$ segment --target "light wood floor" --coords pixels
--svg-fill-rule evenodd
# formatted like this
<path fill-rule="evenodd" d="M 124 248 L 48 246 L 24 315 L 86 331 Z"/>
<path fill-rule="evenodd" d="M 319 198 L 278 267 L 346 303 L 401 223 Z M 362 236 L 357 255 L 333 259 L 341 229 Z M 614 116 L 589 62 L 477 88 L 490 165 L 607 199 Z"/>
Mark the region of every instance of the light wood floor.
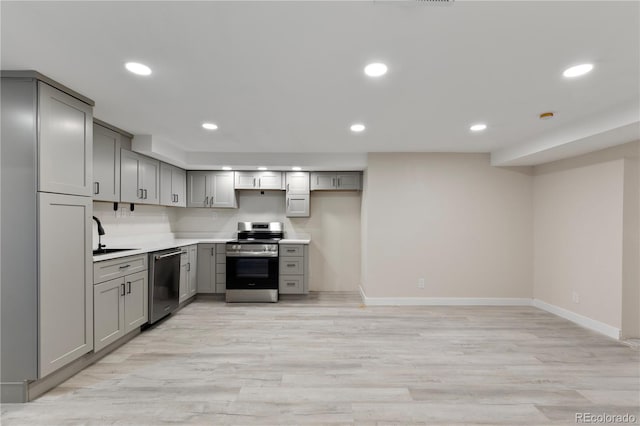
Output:
<path fill-rule="evenodd" d="M 576 413 L 640 415 L 640 351 L 531 307 L 362 307 L 356 294 L 313 294 L 304 300 L 291 298 L 276 304 L 228 304 L 211 300 L 197 300 L 160 325 L 148 331 L 37 400 L 27 404 L 6 404 L 2 406 L 2 425 L 62 425 L 73 424 L 156 425 L 164 423 L 213 425 L 328 424 L 575 424 Z"/>

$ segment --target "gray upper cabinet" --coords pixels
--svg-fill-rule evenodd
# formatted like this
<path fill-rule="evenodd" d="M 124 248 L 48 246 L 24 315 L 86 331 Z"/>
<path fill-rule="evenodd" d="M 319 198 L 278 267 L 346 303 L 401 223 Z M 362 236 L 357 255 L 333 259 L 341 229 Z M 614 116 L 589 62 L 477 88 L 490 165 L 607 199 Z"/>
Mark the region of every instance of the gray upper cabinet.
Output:
<path fill-rule="evenodd" d="M 310 190 L 361 190 L 361 172 L 312 172 L 310 180 Z"/>
<path fill-rule="evenodd" d="M 127 150 L 121 149 L 121 201 L 124 202 L 146 204 L 159 204 L 159 179 L 160 165 L 159 161 L 144 156 Z"/>
<path fill-rule="evenodd" d="M 41 81 L 38 84 L 38 111 L 39 127 L 38 150 L 38 191 L 85 196 L 91 196 L 93 183 L 92 179 L 93 121 L 93 110 L 91 106 Z"/>
<path fill-rule="evenodd" d="M 286 195 L 286 217 L 310 217 L 310 194 L 305 194 L 303 195 Z"/>
<path fill-rule="evenodd" d="M 186 171 L 177 167 L 165 163 L 161 163 L 160 168 L 160 205 L 182 207 L 186 207 L 186 200 L 185 196 L 186 192 Z"/>
<path fill-rule="evenodd" d="M 310 190 L 310 179 L 309 172 L 286 172 L 285 177 L 286 183 L 285 187 L 287 195 L 300 195 L 309 194 Z"/>
<path fill-rule="evenodd" d="M 234 185 L 234 172 L 230 171 L 187 171 L 187 207 L 204 207 L 227 208 L 237 208 L 237 200 Z"/>
<path fill-rule="evenodd" d="M 33 314 L 39 317 L 39 378 L 44 377 L 93 349 L 93 268 L 91 255 L 92 231 L 92 199 L 88 197 L 72 196 L 39 192 L 38 197 L 38 240 L 39 295 L 40 303 L 39 312 Z"/>
<path fill-rule="evenodd" d="M 110 129 L 94 123 L 93 132 L 93 201 L 103 201 L 116 202 L 120 201 L 120 160 L 121 138 L 120 134 Z"/>
<path fill-rule="evenodd" d="M 282 172 L 261 171 L 259 172 L 235 172 L 235 189 L 251 189 L 274 190 L 283 190 L 283 179 Z"/>

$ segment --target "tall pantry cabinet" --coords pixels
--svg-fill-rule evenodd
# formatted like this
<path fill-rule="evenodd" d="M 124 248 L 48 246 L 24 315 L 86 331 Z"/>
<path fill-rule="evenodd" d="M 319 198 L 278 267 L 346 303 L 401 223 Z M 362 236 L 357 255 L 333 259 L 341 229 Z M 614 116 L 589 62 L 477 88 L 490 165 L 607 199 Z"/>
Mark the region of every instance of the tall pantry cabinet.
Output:
<path fill-rule="evenodd" d="M 20 402 L 28 400 L 29 386 L 89 352 L 93 349 L 92 226 L 92 157 L 93 101 L 34 71 L 3 71 L 1 91 L 1 209 L 0 213 L 2 262 L 1 269 L 1 402 Z"/>

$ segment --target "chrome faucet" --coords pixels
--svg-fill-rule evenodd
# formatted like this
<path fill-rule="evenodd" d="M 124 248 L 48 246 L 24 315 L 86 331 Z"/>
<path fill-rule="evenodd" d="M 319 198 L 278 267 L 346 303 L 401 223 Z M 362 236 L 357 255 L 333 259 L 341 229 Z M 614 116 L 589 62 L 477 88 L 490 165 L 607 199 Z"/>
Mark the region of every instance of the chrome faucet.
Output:
<path fill-rule="evenodd" d="M 104 235 L 105 235 L 105 231 L 100 221 L 97 217 L 93 216 L 93 220 L 96 221 L 97 225 L 98 236 L 99 236 L 98 250 L 100 250 L 105 247 L 107 246 L 102 244 L 101 243 L 101 236 Z"/>

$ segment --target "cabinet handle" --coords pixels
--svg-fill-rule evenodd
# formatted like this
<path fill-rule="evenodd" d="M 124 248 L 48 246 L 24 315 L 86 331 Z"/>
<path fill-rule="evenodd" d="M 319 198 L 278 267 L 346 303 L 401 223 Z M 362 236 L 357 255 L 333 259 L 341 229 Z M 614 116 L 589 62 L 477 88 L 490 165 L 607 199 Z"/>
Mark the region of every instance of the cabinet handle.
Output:
<path fill-rule="evenodd" d="M 123 269 L 127 268 L 131 266 L 132 265 L 128 264 L 126 265 L 120 266 L 119 269 Z"/>
<path fill-rule="evenodd" d="M 286 186 L 286 191 L 289 192 L 289 183 L 287 183 Z"/>
<path fill-rule="evenodd" d="M 258 187 L 261 187 L 261 178 L 259 178 L 258 181 Z"/>
<path fill-rule="evenodd" d="M 136 197 L 139 199 L 142 199 L 143 197 L 143 189 L 138 189 L 139 193 L 140 194 Z"/>
<path fill-rule="evenodd" d="M 293 249 L 287 249 L 287 252 L 289 253 L 293 253 L 297 250 Z"/>
<path fill-rule="evenodd" d="M 176 194 L 176 203 L 180 202 L 179 201 L 179 194 Z"/>
<path fill-rule="evenodd" d="M 214 198 L 212 195 L 210 198 L 210 207 L 213 207 L 214 202 Z"/>
<path fill-rule="evenodd" d="M 333 178 L 332 179 L 332 187 L 336 187 L 336 185 L 335 180 L 337 179 Z"/>
<path fill-rule="evenodd" d="M 131 294 L 131 284 L 132 284 L 131 282 L 127 282 L 128 288 L 127 294 Z"/>
<path fill-rule="evenodd" d="M 147 196 L 147 189 L 144 189 L 144 199 L 145 199 L 149 198 Z"/>
<path fill-rule="evenodd" d="M 287 286 L 295 286 L 296 283 L 294 282 L 287 282 Z"/>
<path fill-rule="evenodd" d="M 214 249 L 212 246 L 211 251 L 211 256 L 212 256 L 216 255 L 214 253 Z"/>
<path fill-rule="evenodd" d="M 123 282 L 121 285 L 121 296 L 125 296 L 125 285 Z"/>
<path fill-rule="evenodd" d="M 254 179 L 253 177 L 253 187 L 257 186 L 255 185 L 256 181 L 255 177 Z"/>
<path fill-rule="evenodd" d="M 205 201 L 204 203 L 206 208 L 208 205 L 208 201 L 209 197 L 207 196 L 205 196 Z"/>
<path fill-rule="evenodd" d="M 339 176 L 337 179 L 337 187 L 340 187 L 341 185 L 341 179 Z"/>
<path fill-rule="evenodd" d="M 94 193 L 95 195 L 99 194 L 100 190 L 99 192 L 99 182 L 94 182 Z"/>
<path fill-rule="evenodd" d="M 191 269 L 191 265 L 189 261 L 187 264 L 187 271 L 190 271 Z"/>
<path fill-rule="evenodd" d="M 297 265 L 295 264 L 287 264 L 287 267 L 294 267 Z"/>
<path fill-rule="evenodd" d="M 290 201 L 289 197 L 287 197 L 287 207 L 289 207 Z"/>

